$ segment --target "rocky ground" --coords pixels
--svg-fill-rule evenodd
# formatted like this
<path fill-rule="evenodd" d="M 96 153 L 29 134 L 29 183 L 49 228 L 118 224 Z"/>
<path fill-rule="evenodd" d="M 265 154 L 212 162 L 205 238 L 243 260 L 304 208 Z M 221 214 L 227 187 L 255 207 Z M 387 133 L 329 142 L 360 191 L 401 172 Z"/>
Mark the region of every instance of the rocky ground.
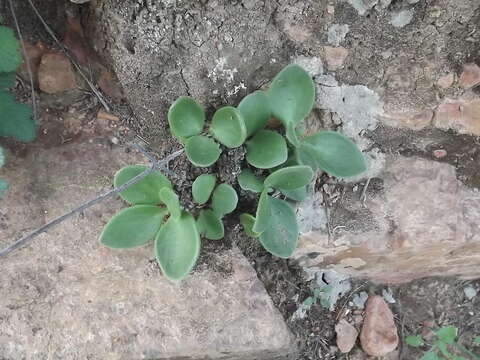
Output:
<path fill-rule="evenodd" d="M 1 138 L 1 145 L 7 149 L 8 163 L 0 172 L 12 185 L 0 210 L 1 246 L 109 187 L 112 174 L 125 163 L 147 162 L 128 145 L 140 142 L 161 157 L 178 147 L 161 119 L 170 102 L 180 94 L 190 94 L 211 108 L 223 103 L 235 104 L 247 91 L 262 86 L 285 62 L 299 62 L 311 72 L 317 87 L 317 107 L 307 124 L 307 131 L 323 128 L 339 129 L 357 141 L 369 160 L 370 170 L 367 176 L 348 183 L 320 176 L 309 200 L 298 207 L 303 226 L 301 243 L 293 260 L 274 259 L 252 240 L 240 235 L 234 217 L 227 219 L 230 234 L 220 243 L 205 243 L 199 264 L 189 280 L 177 288 L 162 280 L 148 248 L 125 254 L 108 252 L 96 244 L 97 233 L 121 203 L 117 198 L 90 210 L 33 241 L 32 245 L 7 258 L 0 279 L 0 327 L 0 358 L 101 358 L 350 359 L 419 359 L 435 340 L 432 330 L 452 324 L 458 328 L 458 342 L 478 355 L 480 350 L 473 339 L 480 334 L 479 296 L 480 242 L 480 101 L 478 94 L 480 79 L 480 6 L 470 1 L 370 1 L 264 2 L 177 4 L 178 8 L 150 1 L 132 1 L 127 5 L 113 0 L 91 2 L 91 7 L 45 1 L 40 9 L 86 76 L 84 78 L 35 18 L 27 3 L 16 3 L 38 92 L 39 136 L 34 143 L 25 145 Z M 177 190 L 184 193 L 197 175 L 182 156 L 171 164 Z M 242 152 L 224 154 L 218 169 L 223 181 L 232 183 Z M 27 69 L 23 66 L 18 75 L 17 97 L 30 102 Z M 405 336 L 421 334 L 426 344 L 418 349 L 405 344 Z M 89 81 L 106 96 L 100 99 L 92 91 Z M 249 211 L 250 201 L 240 205 Z M 181 199 L 188 206 L 188 194 Z"/>

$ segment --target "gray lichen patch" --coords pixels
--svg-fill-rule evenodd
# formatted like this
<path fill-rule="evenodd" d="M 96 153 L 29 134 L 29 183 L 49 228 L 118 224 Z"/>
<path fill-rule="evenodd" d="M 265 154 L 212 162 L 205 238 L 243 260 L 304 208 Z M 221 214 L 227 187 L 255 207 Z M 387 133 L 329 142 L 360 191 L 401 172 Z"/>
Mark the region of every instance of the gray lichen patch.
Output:
<path fill-rule="evenodd" d="M 390 22 L 391 25 L 398 28 L 401 28 L 409 24 L 412 20 L 415 12 L 414 9 L 405 9 L 407 10 L 402 10 L 396 13 L 393 13 Z"/>
<path fill-rule="evenodd" d="M 344 40 L 349 31 L 349 25 L 347 24 L 333 24 L 328 30 L 328 37 L 327 39 L 329 43 L 335 46 L 339 46 Z"/>

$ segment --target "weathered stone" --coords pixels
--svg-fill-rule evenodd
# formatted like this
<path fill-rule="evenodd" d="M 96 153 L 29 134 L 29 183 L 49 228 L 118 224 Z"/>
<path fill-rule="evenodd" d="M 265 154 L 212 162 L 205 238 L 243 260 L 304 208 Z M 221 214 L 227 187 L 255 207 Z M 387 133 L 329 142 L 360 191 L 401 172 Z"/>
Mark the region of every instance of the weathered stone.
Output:
<path fill-rule="evenodd" d="M 460 99 L 456 100 L 450 99 L 445 99 L 436 109 L 433 121 L 434 126 L 445 129 L 452 129 L 465 134 L 480 135 L 480 99 L 473 98 L 475 99 Z"/>
<path fill-rule="evenodd" d="M 75 89 L 76 85 L 75 75 L 69 59 L 64 54 L 51 52 L 43 55 L 38 72 L 38 78 L 40 90 L 52 94 Z"/>
<path fill-rule="evenodd" d="M 426 109 L 428 110 L 423 110 L 413 111 L 398 113 L 388 113 L 381 117 L 382 121 L 387 125 L 395 127 L 406 128 L 410 128 L 415 130 L 419 130 L 428 126 L 431 124 L 434 114 L 432 110 Z"/>
<path fill-rule="evenodd" d="M 328 35 L 327 39 L 330 44 L 335 46 L 339 46 L 342 41 L 344 40 L 349 31 L 349 26 L 346 24 L 333 24 L 328 30 Z"/>
<path fill-rule="evenodd" d="M 464 88 L 470 88 L 480 84 L 480 67 L 474 63 L 470 63 L 463 66 L 463 70 L 460 76 L 459 81 L 460 85 Z"/>
<path fill-rule="evenodd" d="M 399 340 L 392 312 L 381 296 L 370 296 L 367 302 L 365 316 L 360 336 L 362 348 L 368 355 L 375 356 L 383 356 L 393 351 L 397 346 Z"/>
<path fill-rule="evenodd" d="M 349 53 L 347 49 L 343 47 L 338 47 L 324 46 L 325 56 L 325 60 L 327 64 L 327 68 L 332 71 L 338 70 L 338 69 L 342 68 L 345 61 Z"/>
<path fill-rule="evenodd" d="M 450 73 L 440 77 L 437 81 L 437 84 L 440 88 L 445 89 L 446 89 L 452 86 L 455 80 L 455 76 L 454 73 Z"/>
<path fill-rule="evenodd" d="M 393 14 L 392 15 L 391 20 L 390 22 L 392 26 L 399 28 L 401 28 L 407 25 L 412 21 L 414 13 L 414 9 L 405 9 Z"/>
<path fill-rule="evenodd" d="M 35 85 L 38 85 L 38 71 L 43 54 L 47 51 L 46 47 L 42 43 L 38 43 L 34 45 L 24 42 L 25 52 L 27 57 L 28 57 L 30 69 L 32 73 L 33 80 Z M 19 70 L 20 75 L 25 79 L 29 79 L 29 74 L 28 67 L 26 63 L 25 54 L 23 54 L 24 58 Z"/>
<path fill-rule="evenodd" d="M 358 336 L 358 332 L 346 319 L 341 319 L 335 326 L 335 330 L 337 338 L 336 342 L 337 346 L 342 353 L 347 353 L 351 351 L 356 342 Z"/>
<path fill-rule="evenodd" d="M 345 196 L 343 204 L 336 204 L 337 213 L 330 213 L 330 228 L 337 228 L 329 238 L 328 233 L 321 229 L 302 234 L 299 241 L 299 245 L 293 256 L 306 268 L 331 268 L 358 277 L 368 278 L 379 283 L 401 283 L 428 276 L 455 275 L 465 278 L 474 278 L 480 276 L 479 266 L 480 262 L 480 191 L 465 188 L 457 181 L 455 171 L 452 165 L 413 158 L 388 158 L 383 180 L 383 189 L 368 195 L 364 205 L 355 194 L 351 197 Z M 323 213 L 324 209 L 319 207 L 317 211 Z"/>
<path fill-rule="evenodd" d="M 124 204 L 116 198 L 107 200 L 71 218 L 38 237 L 25 247 L 0 260 L 0 357 L 11 359 L 31 358 L 94 359 L 262 359 L 282 358 L 293 351 L 288 330 L 280 314 L 275 308 L 251 266 L 236 248 L 210 254 L 207 261 L 200 261 L 192 274 L 179 284 L 172 284 L 162 276 L 150 245 L 126 251 L 115 251 L 101 246 L 97 240 L 103 226 Z M 33 151 L 24 159 L 17 158 L 2 169 L 2 176 L 12 184 L 3 201 L 9 205 L 0 209 L 0 247 L 4 246 L 50 219 L 60 215 L 111 187 L 112 174 L 124 165 L 145 162 L 142 158 L 121 148 L 93 143 L 86 143 Z"/>

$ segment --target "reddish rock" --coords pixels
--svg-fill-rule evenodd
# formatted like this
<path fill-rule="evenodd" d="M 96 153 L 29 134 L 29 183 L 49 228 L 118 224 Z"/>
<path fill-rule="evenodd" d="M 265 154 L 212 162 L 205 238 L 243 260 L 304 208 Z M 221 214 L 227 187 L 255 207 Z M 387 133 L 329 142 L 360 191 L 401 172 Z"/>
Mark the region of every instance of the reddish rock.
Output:
<path fill-rule="evenodd" d="M 449 99 L 445 99 L 443 103 L 438 106 L 435 112 L 433 123 L 436 127 L 446 129 L 452 129 L 462 133 L 476 135 L 480 135 L 480 99 L 474 99 L 470 100 L 466 99 L 461 99 L 455 100 Z"/>
<path fill-rule="evenodd" d="M 439 159 L 443 158 L 447 156 L 447 151 L 443 149 L 436 149 L 438 150 L 434 150 L 433 153 L 434 157 Z"/>
<path fill-rule="evenodd" d="M 76 85 L 75 75 L 69 59 L 63 53 L 55 53 L 48 53 L 43 56 L 38 71 L 38 77 L 40 90 L 51 94 L 71 90 L 76 88 L 77 84 Z"/>
<path fill-rule="evenodd" d="M 455 76 L 453 73 L 449 73 L 440 77 L 437 81 L 438 88 L 439 87 L 443 89 L 446 89 L 452 86 L 454 82 L 455 78 Z"/>
<path fill-rule="evenodd" d="M 363 349 L 368 355 L 375 356 L 383 356 L 393 351 L 397 346 L 399 341 L 397 331 L 392 313 L 385 301 L 379 296 L 370 296 L 367 302 L 365 317 L 360 336 L 361 344 Z"/>
<path fill-rule="evenodd" d="M 358 336 L 358 332 L 346 319 L 342 319 L 335 325 L 335 330 L 337 338 L 336 342 L 339 349 L 342 353 L 346 353 L 350 352 L 355 344 L 356 340 Z"/>
<path fill-rule="evenodd" d="M 42 43 L 38 43 L 34 45 L 24 42 L 25 49 L 26 55 L 29 61 L 30 67 L 35 85 L 38 85 L 38 70 L 43 54 L 47 51 L 46 47 Z M 19 74 L 25 79 L 29 79 L 28 69 L 25 57 L 25 54 L 23 61 L 19 70 Z"/>
<path fill-rule="evenodd" d="M 460 85 L 464 88 L 470 88 L 480 84 L 480 67 L 474 63 L 464 64 L 462 73 L 459 79 Z"/>
<path fill-rule="evenodd" d="M 431 124 L 434 113 L 431 109 L 427 109 L 423 110 L 402 112 L 396 112 L 387 114 L 382 117 L 382 121 L 386 124 L 390 126 L 404 128 L 408 128 L 412 129 L 417 130 L 427 127 Z"/>
<path fill-rule="evenodd" d="M 325 60 L 327 64 L 327 68 L 332 71 L 338 70 L 338 69 L 342 68 L 346 58 L 347 58 L 349 51 L 343 47 L 336 47 L 326 46 L 324 47 L 325 55 Z"/>
<path fill-rule="evenodd" d="M 123 98 L 123 94 L 118 82 L 115 78 L 113 74 L 104 67 L 102 65 L 100 75 L 98 81 L 98 85 L 100 88 L 106 95 L 115 100 L 120 100 Z"/>

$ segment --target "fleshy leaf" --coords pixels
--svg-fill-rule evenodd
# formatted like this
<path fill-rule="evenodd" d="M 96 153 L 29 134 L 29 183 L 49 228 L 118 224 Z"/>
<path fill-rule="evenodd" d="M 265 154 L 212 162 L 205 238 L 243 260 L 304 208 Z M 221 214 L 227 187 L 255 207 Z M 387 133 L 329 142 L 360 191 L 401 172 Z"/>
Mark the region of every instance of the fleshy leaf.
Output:
<path fill-rule="evenodd" d="M 299 201 L 297 202 L 304 201 L 307 197 L 307 190 L 306 186 L 300 188 L 291 190 L 278 189 L 281 191 L 282 195 L 283 194 L 288 198 L 294 201 Z"/>
<path fill-rule="evenodd" d="M 236 192 L 233 187 L 227 184 L 220 184 L 214 191 L 212 197 L 212 207 L 215 213 L 220 216 L 233 212 L 236 208 L 238 201 L 238 196 Z"/>
<path fill-rule="evenodd" d="M 298 226 L 295 213 L 291 206 L 285 201 L 270 197 L 269 201 L 271 209 L 271 220 L 269 226 L 260 235 L 259 239 L 262 245 L 267 251 L 276 256 L 283 258 L 288 258 L 294 251 L 297 245 L 299 233 Z"/>
<path fill-rule="evenodd" d="M 202 174 L 196 178 L 192 185 L 192 193 L 194 201 L 198 204 L 203 204 L 207 202 L 215 186 L 216 180 L 216 176 L 212 174 Z"/>
<path fill-rule="evenodd" d="M 218 240 L 224 238 L 224 228 L 222 220 L 219 217 L 214 211 L 207 209 L 209 210 L 201 210 L 201 211 L 197 220 L 197 225 L 199 229 L 200 234 L 206 238 L 212 240 Z"/>
<path fill-rule="evenodd" d="M 142 204 L 149 204 L 154 205 L 163 203 L 160 198 L 160 190 L 165 187 L 172 188 L 171 182 L 163 174 L 158 171 L 155 171 L 127 189 L 120 193 L 122 199 L 133 205 Z M 131 165 L 123 168 L 116 173 L 114 179 L 114 186 L 119 187 L 136 176 L 148 169 L 148 167 L 144 165 Z"/>
<path fill-rule="evenodd" d="M 248 236 L 256 238 L 260 236 L 260 234 L 253 231 L 253 227 L 255 222 L 255 217 L 249 214 L 244 213 L 240 215 L 240 223 L 241 223 L 243 227 L 245 232 Z"/>
<path fill-rule="evenodd" d="M 271 219 L 271 215 L 270 198 L 268 195 L 268 189 L 264 189 L 261 194 L 259 200 L 256 211 L 255 222 L 253 226 L 252 231 L 256 233 L 261 233 L 266 230 L 270 223 Z"/>
<path fill-rule="evenodd" d="M 267 130 L 262 130 L 258 132 L 246 143 L 247 147 L 247 152 L 246 159 L 249 164 L 260 169 L 268 169 L 279 165 L 285 162 L 288 156 L 288 149 L 284 138 L 279 134 L 273 131 Z"/>
<path fill-rule="evenodd" d="M 174 281 L 178 281 L 187 276 L 194 266 L 198 258 L 200 247 L 200 237 L 193 216 L 186 212 L 182 212 L 181 216 L 177 219 L 170 217 L 164 225 L 162 226 L 155 239 L 155 252 L 156 258 L 164 275 L 170 280 Z"/>
<path fill-rule="evenodd" d="M 228 148 L 233 148 L 241 146 L 244 142 L 247 136 L 247 132 L 244 120 L 239 110 L 231 106 L 227 106 L 217 110 L 213 117 L 210 131 L 217 140 Z"/>
<path fill-rule="evenodd" d="M 238 106 L 238 109 L 242 115 L 244 120 L 247 132 L 247 137 L 251 135 L 261 129 L 264 128 L 271 116 L 271 111 L 268 98 L 265 92 L 258 90 L 244 97 Z"/>
<path fill-rule="evenodd" d="M 308 137 L 303 140 L 303 145 L 312 150 L 317 164 L 319 168 L 331 175 L 344 178 L 358 175 L 366 170 L 365 161 L 362 154 L 355 144 L 349 139 L 340 133 L 332 131 L 322 131 Z"/>
<path fill-rule="evenodd" d="M 170 213 L 171 217 L 176 219 L 180 218 L 181 214 L 181 209 L 178 195 L 170 188 L 169 187 L 165 187 L 160 190 L 159 195 L 160 195 L 160 199 L 167 207 L 169 213 Z"/>
<path fill-rule="evenodd" d="M 405 343 L 410 346 L 415 347 L 419 347 L 424 345 L 424 342 L 421 336 L 419 335 L 410 335 L 405 337 Z"/>
<path fill-rule="evenodd" d="M 205 113 L 202 107 L 193 99 L 189 97 L 180 97 L 172 104 L 168 112 L 168 120 L 172 134 L 178 138 L 181 141 L 191 136 L 198 135 L 203 129 L 205 121 Z"/>
<path fill-rule="evenodd" d="M 289 122 L 286 126 L 286 134 L 285 134 L 287 139 L 293 146 L 297 147 L 300 145 L 300 141 L 298 138 L 297 132 L 295 128 L 295 123 L 291 122 Z"/>
<path fill-rule="evenodd" d="M 26 105 L 16 101 L 11 93 L 0 91 L 0 112 L 1 116 L 0 127 L 0 136 L 8 137 L 12 137 L 22 142 L 29 142 L 35 139 L 36 135 L 36 127 L 33 119 L 32 118 L 32 110 Z M 4 56 L 0 49 L 1 59 Z M 0 43 L 0 47 L 1 49 L 1 41 Z"/>
<path fill-rule="evenodd" d="M 4 26 L 0 26 L 0 73 L 4 73 L 13 72 L 20 66 L 22 60 L 20 50 L 20 43 L 16 38 L 12 29 Z"/>
<path fill-rule="evenodd" d="M 218 144 L 212 139 L 202 135 L 197 135 L 190 138 L 186 140 L 185 149 L 187 157 L 193 165 L 200 167 L 206 167 L 210 166 L 215 163 L 218 159 L 221 152 Z"/>
<path fill-rule="evenodd" d="M 16 77 L 16 73 L 15 72 L 11 72 L 5 73 L 0 72 L 0 91 L 5 90 L 6 90 L 13 87 L 15 84 Z"/>
<path fill-rule="evenodd" d="M 313 173 L 312 169 L 308 166 L 300 165 L 282 168 L 276 171 L 271 174 L 266 178 L 264 183 L 265 187 L 269 187 L 286 190 L 291 190 L 300 188 L 309 184 L 313 177 Z"/>
<path fill-rule="evenodd" d="M 100 242 L 107 247 L 120 249 L 141 246 L 154 239 L 162 224 L 163 219 L 167 213 L 166 209 L 150 205 L 138 205 L 121 210 L 111 219 L 104 228 L 100 238 Z"/>
<path fill-rule="evenodd" d="M 458 329 L 454 326 L 444 326 L 435 332 L 436 336 L 442 341 L 447 344 L 453 344 L 457 336 Z"/>
<path fill-rule="evenodd" d="M 314 171 L 318 170 L 318 166 L 316 158 L 317 156 L 316 150 L 312 146 L 307 143 L 306 143 L 301 142 L 299 146 L 295 148 L 295 158 L 298 164 L 306 165 L 311 167 Z"/>
<path fill-rule="evenodd" d="M 250 169 L 243 169 L 237 179 L 240 186 L 243 190 L 250 191 L 257 193 L 262 192 L 264 188 L 263 181 L 263 179 L 260 179 L 256 177 Z"/>
<path fill-rule="evenodd" d="M 268 94 L 273 116 L 282 122 L 286 128 L 288 123 L 296 124 L 303 120 L 309 113 L 312 109 L 315 97 L 315 89 L 313 81 L 309 74 L 302 68 L 297 65 L 290 65 L 286 67 L 273 79 L 269 89 Z"/>

